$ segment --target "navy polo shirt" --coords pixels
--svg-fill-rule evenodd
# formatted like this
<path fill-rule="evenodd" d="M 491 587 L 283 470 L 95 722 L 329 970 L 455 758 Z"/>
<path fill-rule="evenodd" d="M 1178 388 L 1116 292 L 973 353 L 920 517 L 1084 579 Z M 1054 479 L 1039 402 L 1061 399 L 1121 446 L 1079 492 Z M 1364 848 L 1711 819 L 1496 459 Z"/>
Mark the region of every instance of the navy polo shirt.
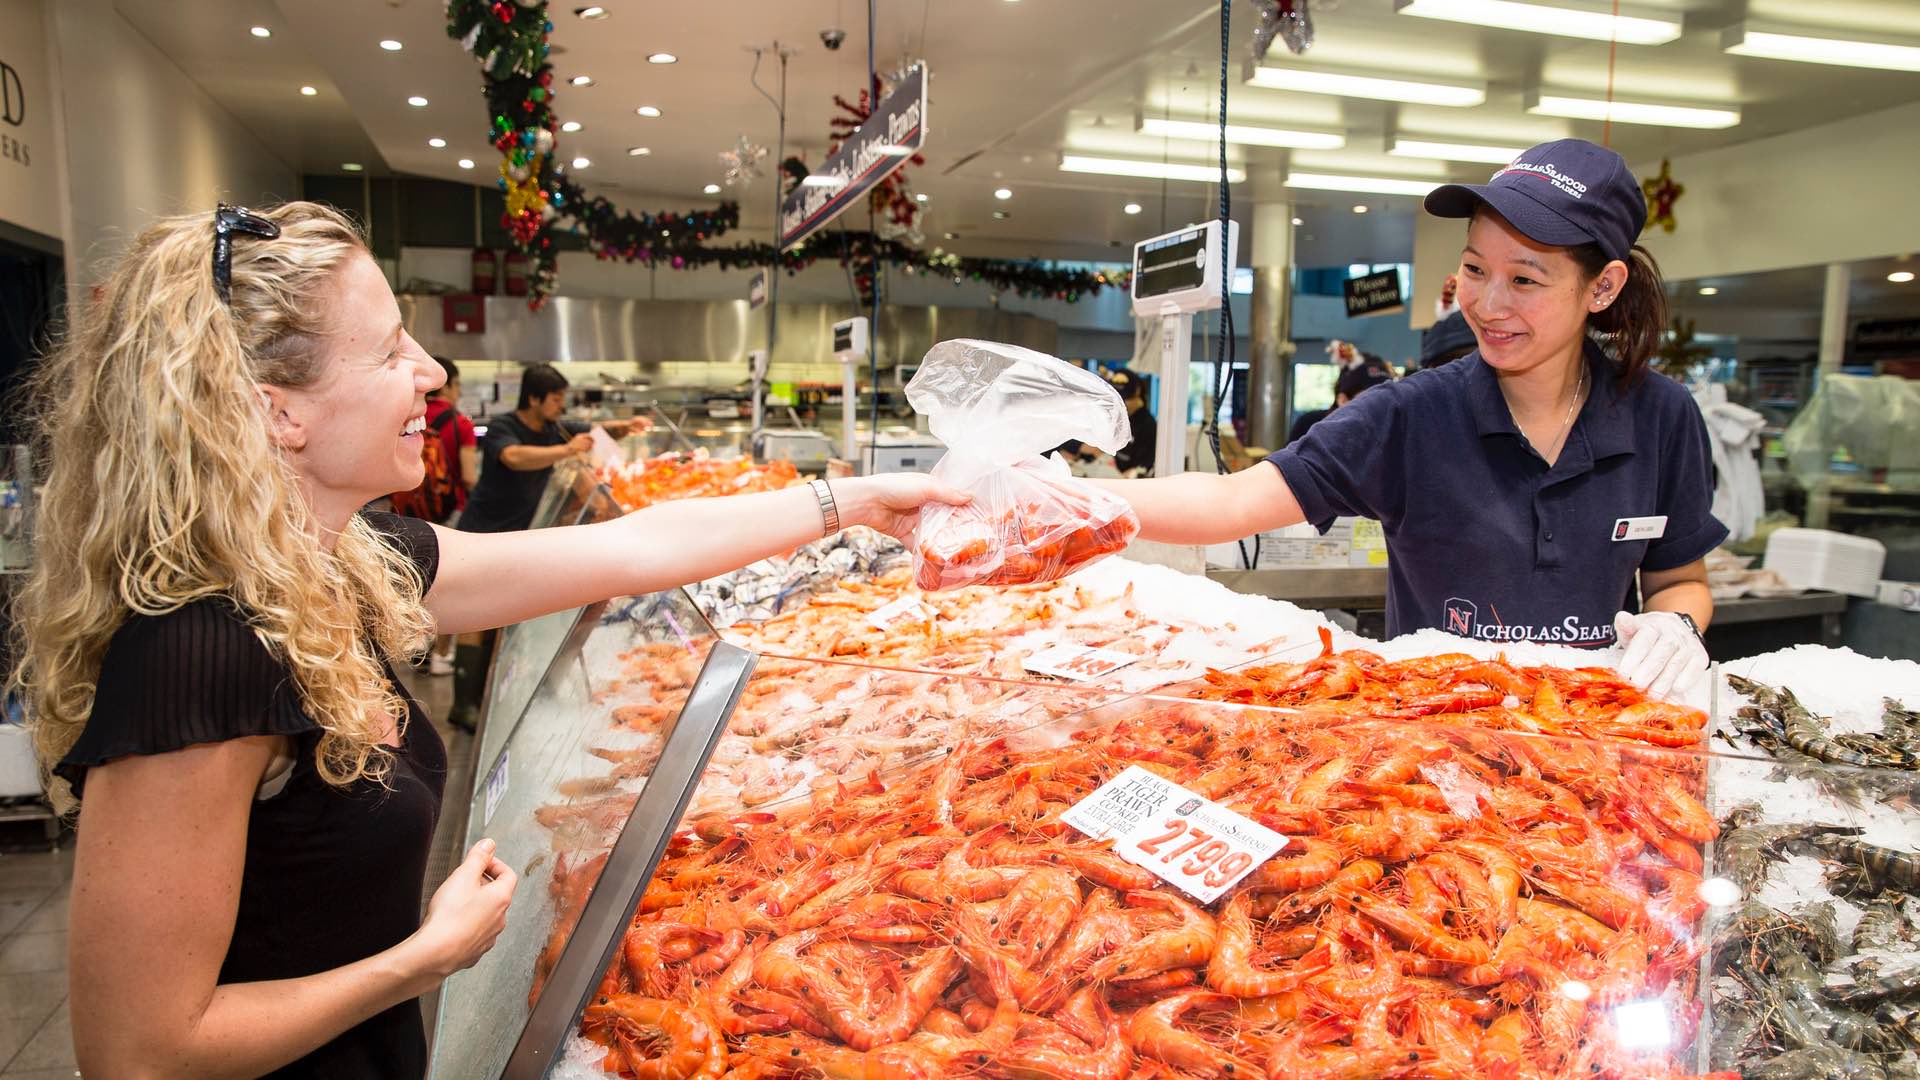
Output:
<path fill-rule="evenodd" d="M 1396 635 L 1430 627 L 1486 641 L 1523 640 L 1588 647 L 1612 645 L 1615 611 L 1635 609 L 1635 573 L 1674 569 L 1704 557 L 1729 534 L 1711 514 L 1712 467 L 1704 420 L 1687 390 L 1651 370 L 1632 388 L 1621 389 L 1608 357 L 1588 341 L 1590 391 L 1556 462 L 1550 468 L 1523 437 L 1497 385 L 1497 376 L 1476 351 L 1453 363 L 1370 389 L 1314 426 L 1304 439 L 1270 455 L 1310 521 L 1324 533 L 1341 514 L 1379 519 L 1389 549 L 1388 633 Z M 1652 523 L 1621 524 L 1623 520 L 1663 517 L 1667 520 L 1656 537 L 1615 540 L 1615 534 L 1648 531 Z"/>

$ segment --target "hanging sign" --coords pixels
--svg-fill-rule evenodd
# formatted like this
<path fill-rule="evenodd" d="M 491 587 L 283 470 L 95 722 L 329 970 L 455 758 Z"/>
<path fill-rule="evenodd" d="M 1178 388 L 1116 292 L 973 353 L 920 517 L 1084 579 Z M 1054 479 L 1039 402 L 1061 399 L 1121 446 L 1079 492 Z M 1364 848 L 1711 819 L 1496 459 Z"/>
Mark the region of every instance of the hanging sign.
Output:
<path fill-rule="evenodd" d="M 768 293 L 767 272 L 763 269 L 755 272 L 749 282 L 748 299 L 750 310 L 757 310 L 767 303 Z"/>
<path fill-rule="evenodd" d="M 1211 903 L 1288 844 L 1288 838 L 1138 766 L 1131 766 L 1060 815 L 1062 821 L 1096 840 L 1111 840 L 1117 855 L 1148 870 L 1203 903 Z"/>
<path fill-rule="evenodd" d="M 901 166 L 924 145 L 927 106 L 925 65 L 916 65 L 826 162 L 782 200 L 780 250 L 787 250 L 827 224 Z"/>
<path fill-rule="evenodd" d="M 1401 310 L 1404 304 L 1398 272 L 1393 269 L 1346 280 L 1343 284 L 1348 318 L 1380 314 Z"/>

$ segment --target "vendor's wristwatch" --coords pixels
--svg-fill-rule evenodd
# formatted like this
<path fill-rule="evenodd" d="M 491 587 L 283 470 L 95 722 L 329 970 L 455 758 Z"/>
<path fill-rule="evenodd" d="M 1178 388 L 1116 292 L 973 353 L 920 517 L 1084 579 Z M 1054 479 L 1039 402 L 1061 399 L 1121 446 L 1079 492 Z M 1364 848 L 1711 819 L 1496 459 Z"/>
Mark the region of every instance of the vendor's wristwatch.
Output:
<path fill-rule="evenodd" d="M 1695 635 L 1704 650 L 1705 646 L 1704 635 L 1695 620 L 1688 614 L 1684 612 L 1671 612 L 1680 618 Z"/>
<path fill-rule="evenodd" d="M 823 536 L 829 537 L 840 531 L 841 526 L 836 503 L 829 484 L 823 479 L 815 479 L 808 482 L 818 502 L 823 522 Z"/>

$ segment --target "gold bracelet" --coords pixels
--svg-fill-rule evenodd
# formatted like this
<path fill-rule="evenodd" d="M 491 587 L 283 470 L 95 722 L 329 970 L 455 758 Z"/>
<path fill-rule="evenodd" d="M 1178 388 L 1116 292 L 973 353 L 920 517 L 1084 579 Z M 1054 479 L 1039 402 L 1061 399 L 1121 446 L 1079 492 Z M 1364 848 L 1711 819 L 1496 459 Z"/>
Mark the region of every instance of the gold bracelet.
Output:
<path fill-rule="evenodd" d="M 808 482 L 816 495 L 823 522 L 823 537 L 829 537 L 840 531 L 841 526 L 836 503 L 829 484 L 823 479 L 815 479 Z"/>

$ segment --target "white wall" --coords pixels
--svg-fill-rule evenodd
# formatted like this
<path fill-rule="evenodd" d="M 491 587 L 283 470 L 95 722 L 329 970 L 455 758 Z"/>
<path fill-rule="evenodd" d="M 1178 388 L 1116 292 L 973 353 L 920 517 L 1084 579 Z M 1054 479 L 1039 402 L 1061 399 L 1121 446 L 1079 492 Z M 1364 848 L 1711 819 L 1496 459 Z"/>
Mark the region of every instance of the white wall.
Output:
<path fill-rule="evenodd" d="M 71 207 L 65 232 L 70 256 L 69 280 L 76 286 L 95 279 L 100 258 L 117 250 L 156 215 L 211 211 L 219 201 L 254 204 L 299 196 L 298 173 L 269 150 L 119 14 L 111 0 L 57 0 L 46 7 L 64 118 Z"/>

